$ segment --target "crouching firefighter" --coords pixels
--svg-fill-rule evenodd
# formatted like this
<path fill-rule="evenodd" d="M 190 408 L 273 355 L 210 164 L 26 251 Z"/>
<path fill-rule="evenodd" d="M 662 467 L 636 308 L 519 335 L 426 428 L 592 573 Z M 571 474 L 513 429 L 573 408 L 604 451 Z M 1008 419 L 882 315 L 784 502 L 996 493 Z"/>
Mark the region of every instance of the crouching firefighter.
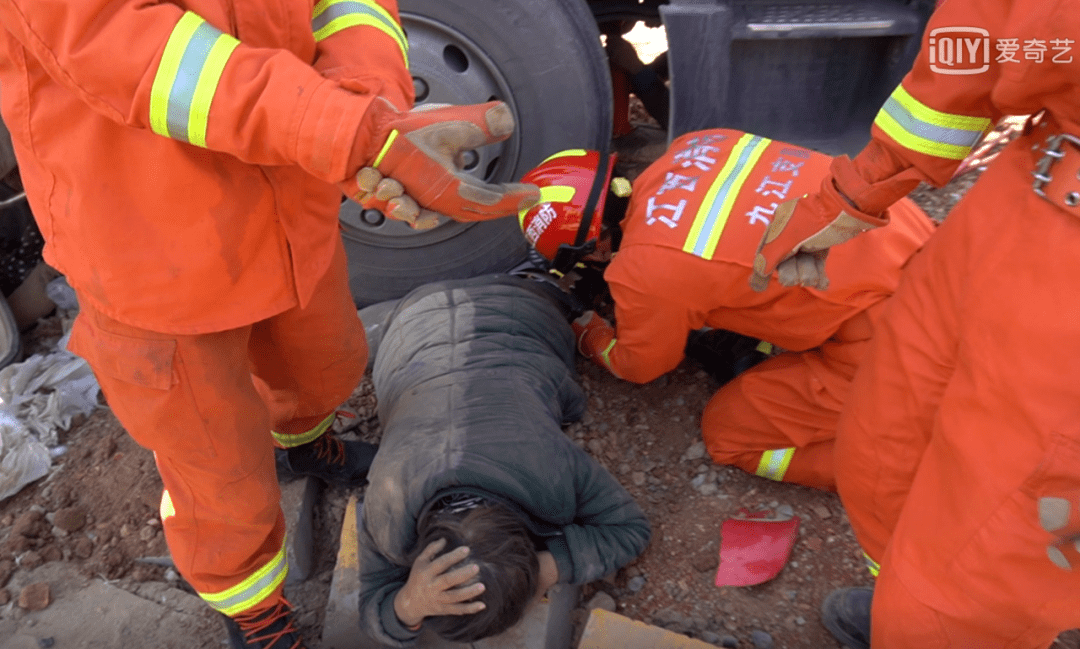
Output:
<path fill-rule="evenodd" d="M 801 286 L 786 287 L 774 284 L 757 293 L 749 285 L 755 249 L 779 202 L 816 190 L 828 173 L 831 157 L 804 148 L 739 131 L 718 129 L 684 134 L 632 183 L 611 176 L 616 156 L 578 149 L 554 154 L 522 179 L 541 186 L 541 203 L 519 214 L 525 237 L 562 272 L 583 258 L 611 261 L 603 274 L 615 305 L 616 329 L 591 310 L 574 322 L 580 353 L 622 379 L 644 384 L 675 368 L 683 360 L 689 334 L 703 329 L 724 330 L 762 341 L 770 356 L 722 386 L 704 409 L 701 425 L 708 452 L 716 463 L 733 465 L 765 478 L 835 491 L 833 447 L 836 426 L 851 381 L 886 299 L 894 292 L 903 266 L 931 235 L 935 225 L 907 198 L 890 207 L 892 223 L 833 251 L 826 261 L 838 279 L 827 291 Z"/>

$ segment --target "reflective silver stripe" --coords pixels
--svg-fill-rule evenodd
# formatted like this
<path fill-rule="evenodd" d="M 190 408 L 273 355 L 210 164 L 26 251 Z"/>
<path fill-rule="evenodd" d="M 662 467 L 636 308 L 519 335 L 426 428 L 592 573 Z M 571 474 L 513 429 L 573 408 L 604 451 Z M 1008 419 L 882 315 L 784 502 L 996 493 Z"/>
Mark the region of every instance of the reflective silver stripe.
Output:
<path fill-rule="evenodd" d="M 908 149 L 926 155 L 952 160 L 963 160 L 990 126 L 990 120 L 982 117 L 946 113 L 927 106 L 908 93 L 902 85 L 896 88 L 875 118 L 874 124 L 898 143 Z"/>
<path fill-rule="evenodd" d="M 397 31 L 401 28 L 395 23 L 363 3 L 355 0 L 348 0 L 327 5 L 325 10 L 312 21 L 313 33 L 325 28 L 332 20 L 351 14 L 360 14 L 367 15 L 378 20 L 392 31 Z"/>
<path fill-rule="evenodd" d="M 210 108 L 225 66 L 239 42 L 235 38 L 220 31 L 192 12 L 187 12 L 179 20 L 167 42 L 152 85 L 150 100 L 150 125 L 154 132 L 177 140 L 205 147 Z"/>
<path fill-rule="evenodd" d="M 200 74 L 213 46 L 222 32 L 204 22 L 194 32 L 181 60 L 176 78 L 171 89 L 167 120 L 170 137 L 177 140 L 188 141 L 187 131 L 190 118 L 193 98 Z"/>
<path fill-rule="evenodd" d="M 937 143 L 948 145 L 967 147 L 972 147 L 979 142 L 982 137 L 982 131 L 977 132 L 968 130 L 944 127 L 920 120 L 916 117 L 894 97 L 890 97 L 881 109 L 890 116 L 907 132 Z"/>
<path fill-rule="evenodd" d="M 696 215 L 682 250 L 691 254 L 710 260 L 715 252 L 719 240 L 726 226 L 727 219 L 745 181 L 771 140 L 746 133 L 732 149 L 724 166 L 712 183 Z"/>
<path fill-rule="evenodd" d="M 789 448 L 777 449 L 763 452 L 755 475 L 775 481 L 782 481 L 790 464 L 792 458 L 796 449 L 794 446 Z"/>
<path fill-rule="evenodd" d="M 401 26 L 390 12 L 373 0 L 321 0 L 313 9 L 312 29 L 317 43 L 347 28 L 357 26 L 370 26 L 383 32 L 396 41 L 401 51 L 404 61 L 408 66 L 408 41 Z"/>
<path fill-rule="evenodd" d="M 281 548 L 273 559 L 245 580 L 230 589 L 216 593 L 200 593 L 200 595 L 211 607 L 220 612 L 231 616 L 251 608 L 266 599 L 284 579 L 287 573 L 286 540 L 283 539 Z"/>

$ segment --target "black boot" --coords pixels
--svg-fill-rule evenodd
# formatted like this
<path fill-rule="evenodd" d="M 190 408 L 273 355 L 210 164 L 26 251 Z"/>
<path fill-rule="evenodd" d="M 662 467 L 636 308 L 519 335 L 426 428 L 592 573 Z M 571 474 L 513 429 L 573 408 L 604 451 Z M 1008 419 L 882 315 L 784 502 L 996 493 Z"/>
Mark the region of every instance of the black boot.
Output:
<path fill-rule="evenodd" d="M 313 441 L 302 445 L 287 449 L 276 449 L 276 456 L 279 473 L 294 476 L 306 475 L 319 478 L 326 482 L 343 486 L 359 486 L 365 483 L 368 472 L 377 450 L 376 445 L 360 441 L 344 441 L 337 438 L 333 433 L 328 431 Z"/>
<path fill-rule="evenodd" d="M 241 614 L 234 617 L 224 616 L 232 649 L 307 649 L 293 622 L 291 608 L 288 602 L 282 598 L 271 608 L 248 615 Z"/>
<path fill-rule="evenodd" d="M 702 368 L 717 382 L 725 384 L 743 372 L 770 357 L 759 350 L 760 340 L 725 330 L 711 329 L 707 331 L 696 330 L 690 332 L 684 352 L 686 357 L 701 364 Z"/>
<path fill-rule="evenodd" d="M 864 587 L 838 589 L 829 594 L 823 603 L 821 611 L 822 622 L 835 638 L 850 649 L 870 649 L 871 610 L 873 589 Z"/>

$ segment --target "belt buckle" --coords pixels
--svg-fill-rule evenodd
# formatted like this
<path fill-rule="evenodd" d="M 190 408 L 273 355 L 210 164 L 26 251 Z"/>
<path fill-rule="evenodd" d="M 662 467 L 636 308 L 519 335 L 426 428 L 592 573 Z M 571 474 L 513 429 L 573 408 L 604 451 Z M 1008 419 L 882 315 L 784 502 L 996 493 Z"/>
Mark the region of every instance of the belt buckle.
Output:
<path fill-rule="evenodd" d="M 1080 137 L 1067 133 L 1060 133 L 1048 137 L 1045 142 L 1046 148 L 1042 149 L 1043 155 L 1036 164 L 1035 170 L 1031 172 L 1035 179 L 1032 184 L 1033 191 L 1041 197 L 1050 200 L 1043 188 L 1054 179 L 1050 172 L 1054 164 L 1067 155 L 1064 146 L 1067 142 L 1080 151 Z M 1071 191 L 1064 198 L 1064 203 L 1070 207 L 1077 207 L 1080 203 L 1080 192 Z"/>

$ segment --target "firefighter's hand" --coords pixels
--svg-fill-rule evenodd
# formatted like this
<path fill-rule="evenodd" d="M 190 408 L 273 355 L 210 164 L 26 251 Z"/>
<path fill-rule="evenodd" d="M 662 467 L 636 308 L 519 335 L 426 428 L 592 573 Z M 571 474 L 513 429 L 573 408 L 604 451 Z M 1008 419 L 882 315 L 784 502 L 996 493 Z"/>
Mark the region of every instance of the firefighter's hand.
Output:
<path fill-rule="evenodd" d="M 394 611 L 405 627 L 416 627 L 427 617 L 433 616 L 474 614 L 485 608 L 485 603 L 471 600 L 483 593 L 484 585 L 479 582 L 473 583 L 479 571 L 479 566 L 474 563 L 460 565 L 470 553 L 467 547 L 462 546 L 436 557 L 446 544 L 445 539 L 439 539 L 426 547 L 413 563 L 408 580 L 394 597 Z"/>
<path fill-rule="evenodd" d="M 788 287 L 797 285 L 825 290 L 828 286 L 828 278 L 825 271 L 825 262 L 828 252 L 828 248 L 811 252 L 798 250 L 774 266 L 778 282 L 782 285 Z M 759 243 L 751 277 L 751 286 L 756 291 L 765 291 L 771 272 L 768 268 L 768 259 L 765 254 L 776 251 L 775 247 L 765 251 L 771 236 L 775 239 L 774 228 L 780 231 L 790 222 L 790 218 L 797 206 L 800 199 L 794 199 L 781 204 L 775 211 L 771 222 Z"/>
<path fill-rule="evenodd" d="M 377 209 L 389 218 L 406 222 L 414 229 L 424 230 L 438 226 L 439 213 L 421 208 L 416 201 L 406 194 L 403 186 L 396 180 L 383 176 L 375 167 L 362 167 L 356 175 L 356 185 L 359 192 L 352 198 L 366 209 Z"/>
<path fill-rule="evenodd" d="M 608 322 L 598 315 L 595 311 L 589 310 L 573 321 L 571 325 L 577 344 L 577 349 L 586 359 L 594 359 L 599 355 L 606 352 L 614 337 L 614 330 Z"/>
<path fill-rule="evenodd" d="M 539 202 L 539 190 L 535 185 L 518 183 L 489 184 L 475 178 L 462 171 L 461 159 L 467 151 L 508 138 L 514 130 L 514 120 L 508 107 L 501 102 L 461 106 L 446 106 L 400 112 L 388 101 L 379 98 L 372 102 L 367 116 L 368 126 L 375 134 L 367 163 L 383 176 L 399 182 L 404 193 L 414 201 L 418 210 L 429 210 L 460 221 L 481 221 L 519 213 Z M 340 184 L 348 197 L 360 201 L 365 194 L 358 175 Z"/>
<path fill-rule="evenodd" d="M 867 230 L 887 224 L 888 216 L 873 216 L 857 210 L 836 188 L 831 177 L 826 177 L 820 192 L 787 201 L 778 206 L 760 241 L 754 258 L 750 284 L 754 291 L 764 291 L 773 272 L 777 272 L 778 280 L 785 286 L 801 285 L 826 290 L 829 283 L 825 271 L 825 261 L 829 248 L 849 240 Z"/>

